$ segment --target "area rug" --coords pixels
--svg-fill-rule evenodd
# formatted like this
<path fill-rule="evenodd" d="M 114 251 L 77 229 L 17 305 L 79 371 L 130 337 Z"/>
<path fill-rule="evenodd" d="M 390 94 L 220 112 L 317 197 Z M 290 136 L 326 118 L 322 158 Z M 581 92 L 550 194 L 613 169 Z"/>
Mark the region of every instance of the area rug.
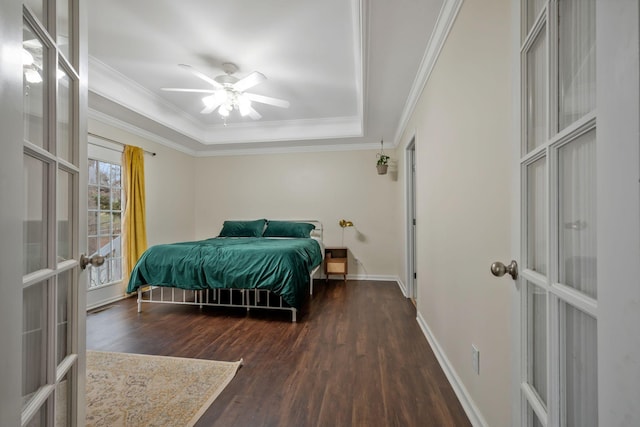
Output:
<path fill-rule="evenodd" d="M 196 359 L 94 351 L 87 351 L 86 407 L 86 425 L 98 427 L 135 426 L 192 426 L 233 378 L 242 362 L 224 362 Z"/>

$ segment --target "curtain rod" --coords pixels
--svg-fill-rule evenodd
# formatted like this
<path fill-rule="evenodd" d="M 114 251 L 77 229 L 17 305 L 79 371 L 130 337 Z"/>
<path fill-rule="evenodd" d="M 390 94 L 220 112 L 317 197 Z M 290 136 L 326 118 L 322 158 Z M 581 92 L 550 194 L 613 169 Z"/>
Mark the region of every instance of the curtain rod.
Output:
<path fill-rule="evenodd" d="M 119 145 L 124 147 L 124 146 L 128 145 L 123 143 L 103 136 L 89 132 L 88 131 L 88 135 L 99 138 L 103 140 L 111 142 Z M 149 154 L 152 156 L 156 156 L 156 154 L 157 153 L 146 150 L 142 150 L 145 151 L 143 152 Z M 116 151 L 120 151 L 113 148 L 108 147 L 100 145 L 100 146 L 104 148 L 109 149 Z M 95 145 L 99 145 L 97 144 L 92 144 Z"/>

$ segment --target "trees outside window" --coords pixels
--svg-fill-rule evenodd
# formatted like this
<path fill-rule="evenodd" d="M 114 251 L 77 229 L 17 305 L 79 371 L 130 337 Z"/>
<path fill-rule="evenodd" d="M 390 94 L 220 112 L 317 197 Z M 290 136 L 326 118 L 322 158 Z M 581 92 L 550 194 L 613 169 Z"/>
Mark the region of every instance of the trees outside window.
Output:
<path fill-rule="evenodd" d="M 122 170 L 121 165 L 93 159 L 89 159 L 88 212 L 88 251 L 91 256 L 98 254 L 106 257 L 105 263 L 99 267 L 92 267 L 89 272 L 89 289 L 98 287 L 122 280 L 122 261 L 121 242 L 123 205 L 122 190 Z"/>

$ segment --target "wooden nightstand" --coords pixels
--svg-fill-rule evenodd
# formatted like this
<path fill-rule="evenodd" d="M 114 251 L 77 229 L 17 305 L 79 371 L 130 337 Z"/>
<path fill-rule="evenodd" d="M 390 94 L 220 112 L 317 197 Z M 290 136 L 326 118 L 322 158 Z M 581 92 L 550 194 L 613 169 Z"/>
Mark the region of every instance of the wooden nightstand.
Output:
<path fill-rule="evenodd" d="M 346 277 L 348 273 L 348 266 L 347 247 L 325 247 L 325 260 L 324 264 L 325 280 L 328 280 L 328 275 L 342 275 L 346 284 Z"/>

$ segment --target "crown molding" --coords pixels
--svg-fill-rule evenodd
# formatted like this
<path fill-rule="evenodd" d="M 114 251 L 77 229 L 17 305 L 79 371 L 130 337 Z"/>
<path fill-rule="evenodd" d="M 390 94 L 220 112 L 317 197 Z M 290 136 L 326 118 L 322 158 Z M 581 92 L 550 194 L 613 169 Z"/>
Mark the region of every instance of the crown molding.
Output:
<path fill-rule="evenodd" d="M 435 25 L 434 31 L 431 36 L 412 86 L 411 90 L 407 99 L 391 147 L 396 148 L 399 144 L 403 134 L 414 111 L 417 103 L 428 80 L 437 62 L 438 58 L 462 5 L 465 0 L 445 0 L 441 9 Z"/>
<path fill-rule="evenodd" d="M 209 150 L 198 151 L 189 149 L 182 145 L 167 139 L 157 134 L 146 130 L 119 119 L 114 118 L 108 115 L 93 109 L 89 109 L 88 116 L 89 118 L 148 140 L 194 157 L 232 156 L 247 155 L 279 154 L 294 153 L 349 151 L 372 150 L 377 149 L 377 143 L 373 142 L 369 143 L 348 143 L 297 145 L 257 148 L 243 148 L 240 146 L 232 148 L 216 148 Z"/>
<path fill-rule="evenodd" d="M 374 143 L 340 144 L 335 144 L 317 145 L 319 144 L 281 147 L 249 148 L 218 149 L 206 151 L 200 151 L 196 152 L 195 157 L 237 156 L 246 155 L 286 154 L 291 153 L 305 153 L 328 152 L 375 150 L 378 144 Z"/>
<path fill-rule="evenodd" d="M 95 120 L 102 123 L 127 132 L 183 153 L 193 156 L 197 156 L 197 152 L 163 137 L 136 126 L 93 109 L 88 109 L 88 118 Z"/>
<path fill-rule="evenodd" d="M 93 57 L 89 57 L 89 90 L 125 108 L 195 140 L 202 141 L 205 133 L 203 128 L 196 120 L 173 105 L 111 67 Z"/>
<path fill-rule="evenodd" d="M 227 143 L 268 142 L 300 140 L 344 138 L 364 136 L 361 121 L 358 117 L 338 117 L 334 118 L 293 120 L 285 121 L 257 122 L 245 124 L 229 124 L 225 127 L 218 125 L 207 128 L 203 144 L 208 145 Z"/>

